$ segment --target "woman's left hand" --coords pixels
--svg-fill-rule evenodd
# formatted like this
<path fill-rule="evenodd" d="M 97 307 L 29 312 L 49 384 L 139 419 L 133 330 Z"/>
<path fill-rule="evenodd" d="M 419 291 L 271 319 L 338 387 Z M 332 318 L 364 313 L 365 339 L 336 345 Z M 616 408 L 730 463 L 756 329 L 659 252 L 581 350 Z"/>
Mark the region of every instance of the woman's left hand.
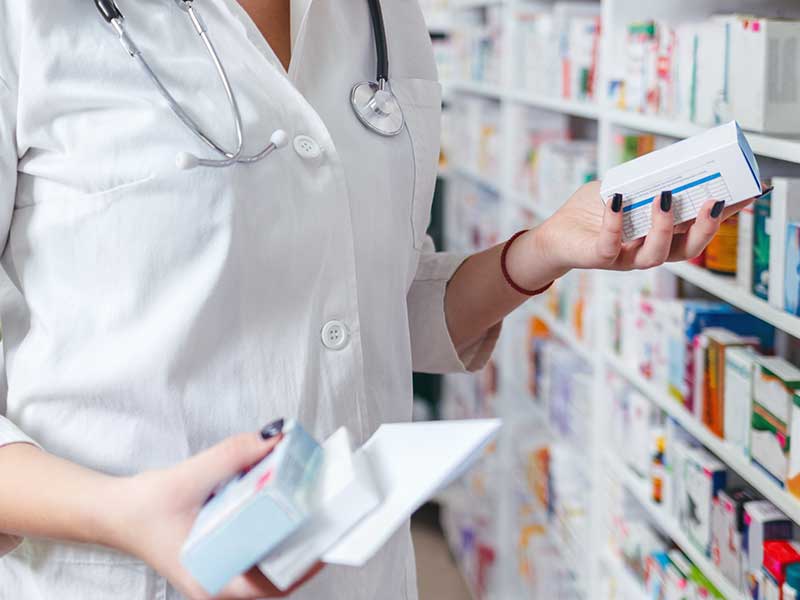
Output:
<path fill-rule="evenodd" d="M 531 233 L 536 235 L 538 251 L 550 261 L 555 269 L 564 272 L 574 268 L 616 270 L 622 271 L 651 268 L 667 262 L 683 261 L 699 256 L 717 232 L 722 222 L 748 205 L 752 200 L 725 207 L 721 202 L 709 201 L 702 206 L 695 220 L 675 226 L 671 193 L 656 198 L 652 204 L 652 228 L 646 237 L 626 243 L 622 242 L 623 214 L 621 204 L 610 202 L 606 206 L 601 199 L 599 182 L 593 182 L 583 186 L 549 219 Z"/>

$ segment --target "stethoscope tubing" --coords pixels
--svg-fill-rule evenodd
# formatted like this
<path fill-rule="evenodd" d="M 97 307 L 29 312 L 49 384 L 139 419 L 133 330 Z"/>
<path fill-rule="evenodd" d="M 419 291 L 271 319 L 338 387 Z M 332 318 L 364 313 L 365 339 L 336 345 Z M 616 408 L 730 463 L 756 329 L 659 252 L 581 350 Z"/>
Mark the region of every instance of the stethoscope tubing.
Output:
<path fill-rule="evenodd" d="M 193 134 L 211 149 L 221 155 L 224 159 L 203 159 L 189 153 L 180 153 L 177 159 L 178 167 L 186 169 L 199 166 L 214 167 L 226 167 L 241 163 L 248 164 L 260 161 L 274 151 L 286 145 L 288 138 L 283 129 L 273 132 L 269 144 L 256 154 L 243 156 L 244 139 L 243 118 L 229 76 L 209 35 L 205 23 L 194 7 L 193 0 L 174 0 L 178 7 L 188 15 L 212 62 L 224 89 L 231 111 L 235 130 L 236 150 L 230 151 L 205 133 L 202 128 L 183 108 L 162 82 L 128 34 L 124 22 L 124 17 L 113 0 L 94 0 L 100 13 L 116 32 L 123 47 L 141 68 L 175 114 Z M 401 130 L 404 121 L 402 112 L 389 86 L 389 72 L 388 49 L 385 26 L 380 0 L 367 0 L 375 41 L 377 61 L 377 83 L 365 82 L 354 87 L 351 97 L 354 112 L 365 127 L 381 135 L 394 136 Z M 372 86 L 381 92 L 391 95 L 393 105 L 396 109 L 400 125 L 387 131 L 375 125 L 355 102 L 356 90 L 361 86 Z M 381 113 L 376 108 L 376 96 L 366 106 L 374 111 L 373 117 Z"/>

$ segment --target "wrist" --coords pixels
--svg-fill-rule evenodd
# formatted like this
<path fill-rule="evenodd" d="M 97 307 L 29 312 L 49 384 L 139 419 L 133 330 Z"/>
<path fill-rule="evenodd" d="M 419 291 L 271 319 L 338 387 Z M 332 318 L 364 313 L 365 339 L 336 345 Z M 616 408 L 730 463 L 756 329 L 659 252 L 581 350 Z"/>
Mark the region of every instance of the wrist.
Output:
<path fill-rule="evenodd" d="M 553 249 L 557 246 L 549 241 L 547 228 L 542 224 L 519 237 L 510 247 L 506 260 L 506 264 L 510 277 L 521 287 L 532 290 L 541 288 L 561 277 L 571 269 L 553 253 Z"/>
<path fill-rule="evenodd" d="M 99 485 L 95 503 L 94 515 L 91 517 L 93 529 L 96 533 L 96 538 L 93 542 L 125 553 L 138 556 L 136 549 L 133 544 L 138 527 L 135 518 L 139 511 L 135 506 L 137 497 L 135 481 L 136 477 L 106 477 Z"/>

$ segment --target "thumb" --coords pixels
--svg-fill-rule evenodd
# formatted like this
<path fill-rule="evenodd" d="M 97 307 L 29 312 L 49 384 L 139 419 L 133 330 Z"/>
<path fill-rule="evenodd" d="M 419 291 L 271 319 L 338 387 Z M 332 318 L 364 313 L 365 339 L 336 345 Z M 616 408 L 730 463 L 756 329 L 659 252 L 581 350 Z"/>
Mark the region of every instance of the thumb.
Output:
<path fill-rule="evenodd" d="M 205 501 L 218 485 L 235 476 L 265 458 L 282 439 L 282 435 L 265 440 L 260 433 L 246 433 L 231 437 L 193 457 L 178 466 L 179 472 L 193 483 L 194 491 L 200 501 Z"/>

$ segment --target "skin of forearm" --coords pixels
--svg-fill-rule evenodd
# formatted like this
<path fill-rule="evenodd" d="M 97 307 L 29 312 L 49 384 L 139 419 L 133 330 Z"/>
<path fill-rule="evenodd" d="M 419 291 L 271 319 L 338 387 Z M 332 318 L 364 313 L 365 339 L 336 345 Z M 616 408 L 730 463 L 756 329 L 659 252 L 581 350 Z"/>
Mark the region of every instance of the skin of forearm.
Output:
<path fill-rule="evenodd" d="M 112 545 L 114 535 L 108 517 L 119 503 L 114 500 L 119 479 L 97 473 L 53 456 L 29 444 L 11 444 L 0 449 L 0 532 L 17 536 L 47 538 L 74 542 Z"/>
<path fill-rule="evenodd" d="M 504 243 L 473 255 L 462 264 L 448 284 L 445 300 L 445 310 L 448 327 L 455 347 L 460 350 L 478 340 L 490 328 L 531 297 L 519 293 L 506 282 L 501 269 L 500 261 Z M 565 274 L 569 270 L 550 257 L 540 229 L 534 229 L 516 239 L 508 252 L 506 263 L 510 277 L 520 287 L 533 291 L 541 288 Z"/>

